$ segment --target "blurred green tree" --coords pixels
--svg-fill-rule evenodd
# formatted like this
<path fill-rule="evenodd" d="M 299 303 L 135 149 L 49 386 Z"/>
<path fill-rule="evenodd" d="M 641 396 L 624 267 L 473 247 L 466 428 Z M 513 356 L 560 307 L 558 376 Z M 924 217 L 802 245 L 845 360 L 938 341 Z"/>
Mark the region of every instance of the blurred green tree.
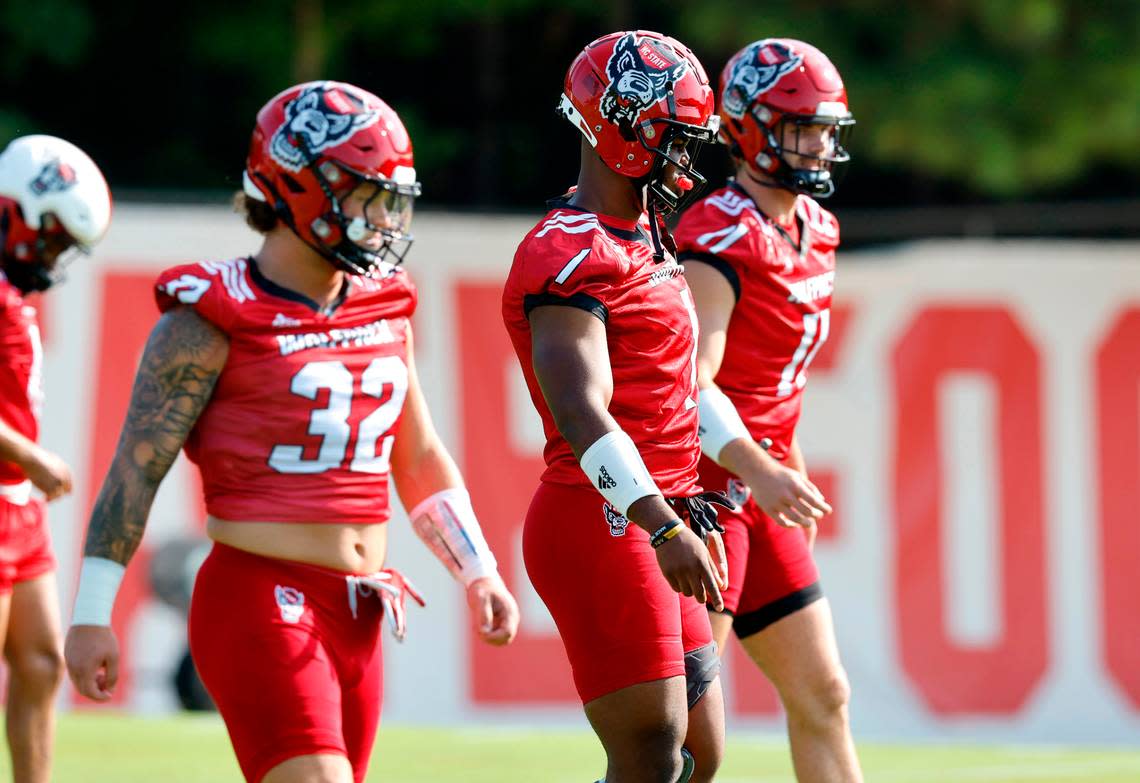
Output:
<path fill-rule="evenodd" d="M 743 42 L 770 35 L 808 40 L 829 54 L 843 75 L 857 120 L 857 153 L 876 164 L 963 183 L 980 193 L 1021 197 L 1073 181 L 1096 165 L 1140 171 L 1140 4 L 1126 0 L 935 0 L 926 4 L 884 0 L 803 1 L 794 5 L 767 3 L 742 4 L 729 0 L 706 0 L 698 5 L 679 4 L 678 26 L 712 63 L 722 63 Z"/>
<path fill-rule="evenodd" d="M 39 0 L 0 4 L 0 141 L 26 132 L 53 132 L 78 142 L 104 165 L 113 186 L 152 189 L 230 189 L 236 187 L 254 113 L 269 97 L 295 81 L 326 77 L 352 81 L 381 95 L 402 114 L 412 134 L 427 204 L 533 206 L 573 180 L 578 166 L 573 133 L 553 112 L 566 66 L 586 42 L 612 29 L 652 28 L 677 36 L 695 49 L 714 80 L 730 54 L 754 39 L 773 36 L 807 39 L 829 54 L 844 76 L 858 124 L 853 141 L 854 165 L 838 199 L 867 204 L 1029 198 L 1061 193 L 1130 195 L 1140 183 L 1140 4 L 1129 0 L 934 0 L 922 4 L 892 0 L 802 0 L 798 3 L 658 0 L 562 0 L 340 0 L 205 0 L 159 7 L 139 1 Z M 725 165 L 706 152 L 708 169 Z"/>

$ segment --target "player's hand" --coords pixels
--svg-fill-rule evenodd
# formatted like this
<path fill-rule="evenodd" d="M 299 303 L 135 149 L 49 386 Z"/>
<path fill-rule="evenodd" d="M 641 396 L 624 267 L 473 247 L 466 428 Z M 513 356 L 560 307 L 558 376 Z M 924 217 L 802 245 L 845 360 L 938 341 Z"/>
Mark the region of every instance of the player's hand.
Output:
<path fill-rule="evenodd" d="M 687 596 L 691 596 L 701 603 L 708 603 L 718 611 L 723 611 L 723 601 L 721 594 L 719 566 L 714 559 L 713 547 L 722 546 L 718 532 L 710 533 L 707 540 L 713 540 L 715 535 L 716 543 L 708 545 L 686 525 L 682 525 L 681 532 L 663 543 L 655 550 L 659 566 L 672 589 Z M 724 566 L 725 576 L 728 569 Z"/>
<path fill-rule="evenodd" d="M 747 478 L 747 483 L 752 491 L 755 502 L 765 514 L 782 526 L 787 527 L 799 526 L 808 528 L 833 511 L 822 493 L 803 473 L 776 463 L 773 469 Z"/>
<path fill-rule="evenodd" d="M 467 589 L 467 600 L 474 624 L 483 641 L 491 645 L 502 646 L 511 642 L 517 634 L 520 618 L 517 602 L 506 587 L 501 578 L 497 575 L 479 578 L 471 583 Z"/>
<path fill-rule="evenodd" d="M 818 526 L 815 524 L 802 528 L 809 552 L 813 550 L 818 531 Z"/>
<path fill-rule="evenodd" d="M 70 493 L 72 489 L 72 478 L 70 468 L 58 455 L 37 446 L 20 465 L 28 479 L 43 493 L 47 501 L 51 501 Z"/>
<path fill-rule="evenodd" d="M 705 542 L 716 571 L 718 589 L 724 592 L 728 587 L 728 567 L 726 550 L 721 533 L 714 531 L 708 534 Z"/>
<path fill-rule="evenodd" d="M 119 649 L 117 639 L 109 626 L 77 625 L 69 628 L 64 647 L 64 655 L 69 675 L 75 687 L 83 696 L 101 702 L 109 700 L 117 683 L 119 672 Z"/>

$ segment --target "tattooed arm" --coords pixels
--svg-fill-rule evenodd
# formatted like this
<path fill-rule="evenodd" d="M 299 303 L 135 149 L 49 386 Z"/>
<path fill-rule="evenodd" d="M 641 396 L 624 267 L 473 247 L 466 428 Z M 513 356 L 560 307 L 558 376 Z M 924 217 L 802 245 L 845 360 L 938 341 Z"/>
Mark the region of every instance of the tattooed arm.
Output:
<path fill-rule="evenodd" d="M 195 422 L 209 400 L 228 353 L 227 336 L 188 307 L 179 307 L 164 314 L 150 335 L 137 374 L 126 419 L 112 464 L 92 511 L 84 552 L 85 556 L 103 557 L 125 565 L 138 547 L 157 488 L 175 460 Z"/>
<path fill-rule="evenodd" d="M 111 606 L 124 568 L 140 544 L 155 493 L 208 401 L 228 356 L 228 337 L 189 308 L 179 307 L 164 314 L 150 335 L 138 371 L 124 427 L 111 466 L 95 504 L 89 524 L 73 621 L 65 645 L 65 657 L 70 676 L 80 693 L 99 702 L 110 698 L 118 678 L 118 644 L 110 627 Z"/>

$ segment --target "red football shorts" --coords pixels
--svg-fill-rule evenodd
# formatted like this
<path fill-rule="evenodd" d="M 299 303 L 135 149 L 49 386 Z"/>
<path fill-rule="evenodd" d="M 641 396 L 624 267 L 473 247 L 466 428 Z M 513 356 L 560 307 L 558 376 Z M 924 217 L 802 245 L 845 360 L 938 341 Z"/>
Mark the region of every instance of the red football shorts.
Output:
<path fill-rule="evenodd" d="M 686 674 L 684 653 L 712 643 L 711 630 L 705 606 L 672 590 L 662 574 L 646 532 L 612 510 L 594 488 L 540 483 L 529 509 L 524 526 L 523 553 L 528 575 L 557 625 L 571 665 L 576 688 L 583 703 L 634 684 Z"/>
<path fill-rule="evenodd" d="M 823 596 L 818 584 L 819 575 L 802 527 L 786 528 L 776 523 L 757 506 L 742 481 L 703 455 L 699 466 L 700 484 L 707 489 L 724 491 L 742 508 L 739 514 L 718 508 L 718 518 L 725 528 L 724 539 L 728 561 L 729 589 L 722 593 L 726 612 L 734 614 L 734 629 L 742 638 L 758 631 Z"/>
<path fill-rule="evenodd" d="M 189 634 L 192 656 L 203 682 L 224 719 L 245 780 L 256 783 L 277 764 L 297 756 L 328 753 L 345 755 L 352 765 L 356 782 L 363 782 L 379 721 L 382 697 L 381 602 L 375 595 L 358 595 L 350 606 L 347 574 L 298 563 L 266 558 L 215 543 L 197 576 L 190 609 Z"/>
<path fill-rule="evenodd" d="M 22 506 L 0 497 L 0 594 L 10 594 L 15 583 L 28 581 L 55 570 L 56 562 L 52 551 L 50 532 L 47 524 L 44 501 L 35 497 Z"/>

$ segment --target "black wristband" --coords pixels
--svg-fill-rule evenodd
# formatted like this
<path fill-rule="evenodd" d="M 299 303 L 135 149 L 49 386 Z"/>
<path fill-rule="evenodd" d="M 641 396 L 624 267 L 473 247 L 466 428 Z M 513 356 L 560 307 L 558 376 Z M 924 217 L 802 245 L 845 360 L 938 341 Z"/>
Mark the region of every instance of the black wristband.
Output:
<path fill-rule="evenodd" d="M 659 527 L 650 537 L 650 544 L 655 550 L 667 541 L 679 534 L 683 523 L 678 519 L 674 519 Z"/>

